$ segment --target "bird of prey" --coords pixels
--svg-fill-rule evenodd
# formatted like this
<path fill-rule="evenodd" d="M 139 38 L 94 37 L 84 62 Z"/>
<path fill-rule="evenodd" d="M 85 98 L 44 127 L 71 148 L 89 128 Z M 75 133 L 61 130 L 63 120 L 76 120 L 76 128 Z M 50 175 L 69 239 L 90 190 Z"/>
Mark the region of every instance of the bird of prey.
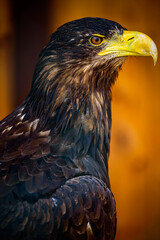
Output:
<path fill-rule="evenodd" d="M 152 56 L 155 63 L 157 58 L 157 51 L 154 43 L 147 35 L 134 31 L 128 31 L 116 22 L 100 18 L 84 18 L 64 24 L 53 33 L 48 44 L 42 51 L 35 69 L 31 89 L 28 96 L 20 106 L 0 123 L 0 240 L 72 240 L 114 240 L 116 230 L 116 213 L 115 200 L 111 190 L 108 172 L 108 160 L 110 149 L 111 111 L 111 89 L 127 56 Z"/>

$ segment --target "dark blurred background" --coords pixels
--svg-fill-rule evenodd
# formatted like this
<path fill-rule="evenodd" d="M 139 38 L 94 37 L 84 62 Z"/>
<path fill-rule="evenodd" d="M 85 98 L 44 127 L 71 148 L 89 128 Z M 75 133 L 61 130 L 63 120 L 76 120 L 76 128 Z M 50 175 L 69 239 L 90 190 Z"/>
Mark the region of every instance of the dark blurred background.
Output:
<path fill-rule="evenodd" d="M 151 58 L 136 58 L 132 57 L 127 60 L 113 89 L 112 114 L 113 121 L 112 126 L 111 151 L 109 166 L 112 190 L 116 198 L 118 215 L 118 228 L 116 240 L 160 240 L 160 77 L 160 63 L 159 59 L 155 68 Z M 33 72 L 37 61 L 38 56 L 42 48 L 47 42 L 52 32 L 59 26 L 68 21 L 88 16 L 95 17 L 104 17 L 118 22 L 129 30 L 135 30 L 143 32 L 150 36 L 155 42 L 160 50 L 160 4 L 159 0 L 152 0 L 130 1 L 124 0 L 120 1 L 116 0 L 94 0 L 90 1 L 84 0 L 12 0 L 0 0 L 0 120 L 16 108 L 24 99 L 28 94 L 31 84 Z"/>

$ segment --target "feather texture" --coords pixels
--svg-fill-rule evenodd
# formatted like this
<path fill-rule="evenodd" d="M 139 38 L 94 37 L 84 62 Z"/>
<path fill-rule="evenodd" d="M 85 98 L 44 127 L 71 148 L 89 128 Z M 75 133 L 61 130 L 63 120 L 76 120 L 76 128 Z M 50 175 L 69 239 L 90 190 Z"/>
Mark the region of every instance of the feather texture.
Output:
<path fill-rule="evenodd" d="M 58 240 L 62 239 L 113 240 L 115 235 L 116 227 L 116 214 L 115 201 L 110 189 L 110 185 L 108 173 L 108 159 L 110 148 L 111 111 L 111 88 L 126 58 L 97 57 L 97 53 L 101 48 L 94 48 L 89 42 L 89 36 L 94 33 L 104 34 L 109 39 L 112 31 L 119 31 L 123 29 L 119 24 L 103 19 L 88 18 L 69 23 L 60 28 L 53 34 L 49 43 L 42 51 L 34 75 L 30 93 L 23 103 L 12 113 L 0 122 L 0 233 L 1 239 L 14 240 L 22 239 L 26 240 L 39 239 Z"/>

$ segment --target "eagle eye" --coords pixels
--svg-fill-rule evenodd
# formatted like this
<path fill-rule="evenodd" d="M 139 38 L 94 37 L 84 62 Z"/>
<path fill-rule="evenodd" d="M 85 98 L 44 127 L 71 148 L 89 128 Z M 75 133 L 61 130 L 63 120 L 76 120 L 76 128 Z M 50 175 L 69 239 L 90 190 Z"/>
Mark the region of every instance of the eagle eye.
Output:
<path fill-rule="evenodd" d="M 103 36 L 94 35 L 90 38 L 90 42 L 93 46 L 94 45 L 98 46 L 99 45 L 103 42 L 104 38 Z"/>

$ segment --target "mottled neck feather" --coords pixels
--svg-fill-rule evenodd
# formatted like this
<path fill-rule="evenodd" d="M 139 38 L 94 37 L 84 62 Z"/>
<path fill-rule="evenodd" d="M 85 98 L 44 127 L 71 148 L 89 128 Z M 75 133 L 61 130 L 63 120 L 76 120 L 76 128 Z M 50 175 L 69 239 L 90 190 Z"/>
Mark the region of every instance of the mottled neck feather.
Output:
<path fill-rule="evenodd" d="M 97 112 L 100 105 L 106 105 L 111 99 L 111 87 L 115 81 L 118 75 L 118 72 L 124 62 L 124 58 L 118 58 L 110 59 L 107 63 L 105 58 L 101 60 L 101 62 L 94 61 L 71 63 L 70 62 L 65 65 L 61 64 L 57 64 L 56 54 L 55 57 L 46 56 L 42 58 L 37 65 L 34 76 L 31 91 L 27 99 L 26 104 L 26 114 L 30 115 L 36 118 L 43 118 L 45 123 L 51 119 L 56 112 L 62 113 L 75 115 L 82 111 L 82 109 L 86 104 L 90 104 L 94 112 L 97 105 Z M 96 103 L 96 106 L 92 106 Z"/>
<path fill-rule="evenodd" d="M 105 179 L 107 175 L 109 149 L 110 143 L 111 115 L 111 87 L 118 75 L 118 71 L 124 61 L 117 59 L 109 60 L 107 64 L 102 62 L 100 66 L 95 63 L 85 64 L 79 64 L 73 67 L 69 65 L 64 69 L 54 63 L 46 64 L 37 66 L 35 73 L 31 91 L 25 103 L 25 107 L 24 111 L 26 115 L 25 119 L 30 116 L 34 119 L 40 119 L 39 124 L 39 128 L 42 129 L 51 130 L 52 136 L 59 136 L 62 142 L 63 147 L 59 148 L 59 152 L 67 154 L 71 157 L 85 156 L 89 156 L 96 160 L 101 167 L 99 171 L 103 170 L 100 176 L 106 180 L 109 187 L 109 179 Z"/>

